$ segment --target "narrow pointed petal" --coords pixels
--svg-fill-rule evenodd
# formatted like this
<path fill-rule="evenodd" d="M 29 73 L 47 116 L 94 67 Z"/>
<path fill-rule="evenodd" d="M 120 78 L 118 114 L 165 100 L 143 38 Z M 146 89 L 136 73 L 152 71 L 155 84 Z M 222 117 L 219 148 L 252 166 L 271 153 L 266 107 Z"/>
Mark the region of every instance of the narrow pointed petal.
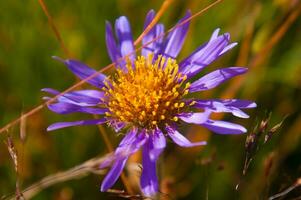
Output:
<path fill-rule="evenodd" d="M 150 54 L 152 53 L 157 54 L 160 50 L 162 47 L 164 32 L 164 25 L 162 24 L 157 24 L 143 37 L 142 41 L 142 45 L 143 47 L 141 53 L 141 54 L 146 57 Z M 146 17 L 144 25 L 144 30 L 146 29 L 148 25 L 149 25 L 155 16 L 155 12 L 156 11 L 152 10 L 150 11 L 149 11 Z"/>
<path fill-rule="evenodd" d="M 192 147 L 197 146 L 206 145 L 206 141 L 197 142 L 193 143 L 191 142 L 176 130 L 173 128 L 169 126 L 167 126 L 166 129 L 169 136 L 173 141 L 175 143 L 182 147 Z"/>
<path fill-rule="evenodd" d="M 59 114 L 68 114 L 76 112 L 79 112 L 93 114 L 101 114 L 101 115 L 108 111 L 108 109 L 104 108 L 95 108 L 85 107 L 69 103 L 61 102 L 57 103 L 56 103 L 48 105 L 48 107 L 50 110 Z"/>
<path fill-rule="evenodd" d="M 224 112 L 229 112 L 233 114 L 235 116 L 243 118 L 248 118 L 249 116 L 244 112 L 238 108 L 232 105 L 228 105 L 231 103 L 231 100 L 227 101 L 228 100 L 216 100 L 212 99 L 214 100 L 193 100 L 196 102 L 193 106 L 197 108 L 204 109 L 209 109 L 213 112 L 217 113 Z"/>
<path fill-rule="evenodd" d="M 158 180 L 156 170 L 156 163 L 161 153 L 165 147 L 166 146 L 166 142 L 165 138 L 163 134 L 160 130 L 156 130 L 156 132 L 152 135 L 150 137 L 146 144 L 144 145 L 143 152 L 143 158 L 142 162 L 143 168 L 141 177 L 140 182 L 141 188 L 144 194 L 144 195 L 149 197 L 153 196 L 157 193 L 159 188 L 158 184 Z"/>
<path fill-rule="evenodd" d="M 51 125 L 47 128 L 47 131 L 51 131 L 59 129 L 73 126 L 90 125 L 95 125 L 102 124 L 106 122 L 106 119 L 96 119 L 92 120 L 85 120 L 69 122 L 61 122 L 55 123 Z"/>
<path fill-rule="evenodd" d="M 179 118 L 187 123 L 197 124 L 201 124 L 208 120 L 211 113 L 211 111 L 209 110 L 205 110 L 205 112 L 191 113 L 183 113 L 177 116 L 179 117 Z"/>
<path fill-rule="evenodd" d="M 247 68 L 239 67 L 230 67 L 228 68 L 224 68 L 216 70 L 202 77 L 198 80 L 192 83 L 190 87 L 190 92 L 194 92 L 208 90 L 214 88 L 227 80 L 238 75 L 245 73 L 247 70 Z"/>
<path fill-rule="evenodd" d="M 162 54 L 165 56 L 173 58 L 176 58 L 182 48 L 184 42 L 189 28 L 190 22 L 186 22 L 185 24 L 180 24 L 183 22 L 188 19 L 191 15 L 191 11 L 187 11 L 186 15 L 180 20 L 179 21 L 175 27 L 170 33 L 167 37 L 166 42 L 163 46 L 162 50 Z"/>
<path fill-rule="evenodd" d="M 75 102 L 81 104 L 79 103 L 84 103 L 88 105 L 97 105 L 101 103 L 102 101 L 100 100 L 104 97 L 104 93 L 96 90 L 77 90 L 79 91 L 75 91 L 69 92 L 63 95 L 65 97 Z"/>
<path fill-rule="evenodd" d="M 215 29 L 211 36 L 209 40 L 209 42 L 214 40 L 217 39 L 220 31 L 220 28 L 216 28 L 218 29 Z"/>
<path fill-rule="evenodd" d="M 78 77 L 81 79 L 85 79 L 93 75 L 93 78 L 90 78 L 87 82 L 94 86 L 100 88 L 104 87 L 103 81 L 107 78 L 106 77 L 104 74 L 100 73 L 84 64 L 76 60 L 62 60 L 55 57 L 54 58 L 56 59 L 64 62 L 64 63 L 69 69 L 72 72 Z"/>
<path fill-rule="evenodd" d="M 119 48 L 116 42 L 113 32 L 111 24 L 108 22 L 106 22 L 106 43 L 107 49 L 109 56 L 113 62 L 117 63 L 117 66 L 120 66 L 123 70 L 125 67 L 125 61 L 121 59 L 121 53 Z"/>
<path fill-rule="evenodd" d="M 156 36 L 156 24 L 143 38 L 142 40 L 142 44 L 143 48 L 142 47 L 141 54 L 146 57 L 147 57 L 147 55 L 154 52 L 155 46 L 156 41 L 153 41 Z M 153 19 L 155 15 L 155 11 L 154 10 L 150 10 L 147 15 L 145 21 L 144 26 L 144 30 L 146 29 L 149 24 L 150 24 Z M 149 43 L 151 44 L 148 44 Z"/>
<path fill-rule="evenodd" d="M 152 147 L 153 147 L 150 152 L 151 158 L 155 159 L 156 158 L 159 156 L 166 146 L 166 140 L 164 135 L 160 129 L 156 129 L 153 134 L 152 137 L 152 143 L 153 141 Z"/>
<path fill-rule="evenodd" d="M 54 95 L 58 95 L 60 92 L 57 90 L 50 88 L 45 88 L 41 89 L 42 92 L 46 92 Z"/>
<path fill-rule="evenodd" d="M 127 133 L 127 134 L 120 143 L 116 150 L 115 149 L 114 157 L 109 158 L 106 163 L 103 164 L 106 166 L 113 160 L 115 160 L 113 165 L 109 172 L 106 176 L 102 183 L 101 187 L 101 191 L 105 191 L 112 187 L 117 180 L 121 173 L 124 167 L 129 156 L 136 152 L 138 150 L 139 150 L 142 145 L 144 145 L 148 138 L 148 137 L 144 132 L 137 134 L 138 129 L 134 128 Z"/>
<path fill-rule="evenodd" d="M 125 165 L 128 158 L 127 157 L 116 161 L 115 162 L 112 167 L 108 174 L 106 176 L 101 185 L 101 190 L 102 192 L 106 191 L 110 188 L 112 187 L 119 177 Z"/>
<path fill-rule="evenodd" d="M 221 134 L 241 134 L 247 132 L 247 130 L 242 126 L 237 124 L 224 121 L 209 120 L 201 125 L 216 133 Z"/>
<path fill-rule="evenodd" d="M 121 57 L 128 56 L 133 61 L 135 58 L 135 53 L 133 41 L 130 24 L 128 20 L 125 16 L 121 16 L 116 20 L 115 25 L 116 34 L 119 40 L 120 46 Z"/>
<path fill-rule="evenodd" d="M 235 47 L 238 43 L 234 42 L 235 43 L 232 43 L 228 45 L 223 49 L 219 55 L 219 57 L 226 53 L 228 51 Z"/>
<path fill-rule="evenodd" d="M 58 97 L 57 101 L 60 102 L 68 103 L 80 106 L 95 106 L 102 103 L 101 99 L 104 97 L 104 93 L 96 90 L 76 90 L 78 91 L 74 91 L 66 93 Z M 45 88 L 41 91 L 47 92 L 54 95 L 58 95 L 60 92 L 56 90 L 49 88 Z"/>
<path fill-rule="evenodd" d="M 150 154 L 149 153 L 151 148 L 149 144 L 146 144 L 143 149 L 142 162 L 143 168 L 141 177 L 140 181 L 141 189 L 143 192 L 145 196 L 150 197 L 156 194 L 158 191 L 159 186 L 158 185 L 158 180 L 156 170 L 156 162 L 150 158 Z"/>
<path fill-rule="evenodd" d="M 122 154 L 123 150 L 127 148 L 133 144 L 134 144 L 136 135 L 138 130 L 135 128 L 132 129 L 131 128 L 121 141 L 115 151 L 114 154 L 109 155 L 100 166 L 102 168 L 107 167 L 116 160 L 118 159 L 122 159 L 129 156 L 131 154 Z"/>
<path fill-rule="evenodd" d="M 253 108 L 257 107 L 257 104 L 255 102 L 248 100 L 232 99 L 226 99 L 224 100 L 219 100 L 223 103 L 229 106 L 233 106 L 238 108 L 245 109 Z"/>
<path fill-rule="evenodd" d="M 181 72 L 187 76 L 189 78 L 190 78 L 200 72 L 203 68 L 207 66 L 220 57 L 221 53 L 226 48 L 228 44 L 230 39 L 230 35 L 227 33 L 220 36 L 216 37 L 216 33 L 219 31 L 215 31 L 212 35 L 211 39 L 209 42 L 202 45 L 198 48 L 189 56 L 185 59 L 179 64 Z"/>
<path fill-rule="evenodd" d="M 143 131 L 139 133 L 137 133 L 137 129 L 135 128 L 134 128 L 130 130 L 122 140 L 119 145 L 115 151 L 115 157 L 118 159 L 120 159 L 124 157 L 127 157 L 139 150 L 142 145 L 147 141 L 148 137 L 148 135 Z"/>

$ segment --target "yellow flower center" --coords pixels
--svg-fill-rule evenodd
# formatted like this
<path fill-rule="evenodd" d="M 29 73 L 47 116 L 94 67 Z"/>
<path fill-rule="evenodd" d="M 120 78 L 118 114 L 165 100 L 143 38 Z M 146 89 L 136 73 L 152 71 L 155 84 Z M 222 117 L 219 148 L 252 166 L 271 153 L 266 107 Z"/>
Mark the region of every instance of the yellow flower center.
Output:
<path fill-rule="evenodd" d="M 187 94 L 190 83 L 183 84 L 187 77 L 178 72 L 178 66 L 175 60 L 160 56 L 153 62 L 153 55 L 149 55 L 148 58 L 141 56 L 135 62 L 133 67 L 130 61 L 128 61 L 126 67 L 127 70 L 118 70 L 115 77 L 107 79 L 106 83 L 106 87 L 103 88 L 105 95 L 104 101 L 106 106 L 109 110 L 106 114 L 108 117 L 143 128 L 154 128 L 157 126 L 161 126 L 169 122 L 178 120 L 177 114 L 181 113 L 185 107 L 185 103 L 183 97 Z"/>

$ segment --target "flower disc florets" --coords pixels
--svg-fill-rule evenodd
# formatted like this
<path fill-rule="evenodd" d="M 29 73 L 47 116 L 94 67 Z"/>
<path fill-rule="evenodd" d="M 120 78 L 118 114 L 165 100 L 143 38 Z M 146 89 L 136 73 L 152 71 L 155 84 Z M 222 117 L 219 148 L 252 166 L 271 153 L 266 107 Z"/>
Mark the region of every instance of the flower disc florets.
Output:
<path fill-rule="evenodd" d="M 129 60 L 126 66 L 127 70 L 118 70 L 115 77 L 107 79 L 106 83 L 106 87 L 103 88 L 105 95 L 104 101 L 106 106 L 110 111 L 105 114 L 111 118 L 123 122 L 132 124 L 142 128 L 148 128 L 150 129 L 161 126 L 171 121 L 177 121 L 178 119 L 176 115 L 182 112 L 185 106 L 185 103 L 183 97 L 189 92 L 188 90 L 190 83 L 183 84 L 187 77 L 178 72 L 178 65 L 175 60 L 161 56 L 160 56 L 153 62 L 153 55 L 151 55 L 146 58 L 142 56 L 137 59 L 133 65 Z"/>

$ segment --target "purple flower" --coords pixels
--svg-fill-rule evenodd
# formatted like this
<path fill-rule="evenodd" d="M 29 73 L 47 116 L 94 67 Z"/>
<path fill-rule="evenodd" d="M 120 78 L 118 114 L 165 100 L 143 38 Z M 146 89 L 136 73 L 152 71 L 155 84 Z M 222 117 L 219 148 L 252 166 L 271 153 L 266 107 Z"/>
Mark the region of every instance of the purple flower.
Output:
<path fill-rule="evenodd" d="M 222 68 L 209 73 L 195 81 L 190 82 L 191 78 L 236 45 L 236 43 L 229 43 L 230 37 L 229 33 L 219 35 L 219 28 L 214 31 L 209 41 L 199 47 L 190 55 L 178 64 L 176 59 L 183 45 L 189 27 L 189 23 L 177 27 L 169 33 L 167 37 L 154 40 L 163 34 L 165 27 L 161 24 L 156 24 L 142 40 L 144 46 L 139 57 L 135 56 L 131 27 L 126 17 L 122 16 L 117 19 L 115 25 L 115 35 L 110 23 L 106 22 L 106 42 L 110 58 L 117 65 L 117 71 L 114 76 L 108 77 L 100 73 L 88 82 L 99 90 L 82 90 L 69 92 L 59 97 L 56 102 L 48 106 L 50 110 L 60 114 L 67 114 L 76 112 L 103 115 L 101 119 L 84 120 L 72 122 L 59 122 L 47 127 L 49 131 L 72 126 L 98 124 L 107 123 L 117 131 L 124 130 L 128 131 L 113 155 L 104 162 L 101 167 L 112 167 L 103 181 L 101 187 L 102 192 L 112 187 L 122 172 L 128 158 L 142 147 L 143 151 L 143 168 L 141 176 L 141 189 L 146 196 L 154 196 L 158 190 L 158 181 L 156 173 L 156 163 L 160 155 L 166 146 L 166 138 L 170 138 L 175 143 L 182 147 L 190 147 L 207 144 L 205 141 L 192 143 L 177 131 L 177 126 L 183 122 L 200 125 L 216 133 L 223 134 L 240 134 L 246 132 L 245 128 L 240 125 L 224 121 L 210 119 L 211 113 L 228 112 L 238 117 L 245 118 L 250 117 L 240 109 L 253 108 L 257 105 L 252 101 L 233 99 L 196 99 L 188 98 L 186 94 L 212 89 L 231 78 L 246 72 L 247 68 L 239 67 Z M 97 72 L 76 60 L 62 60 L 73 73 L 82 80 Z M 155 16 L 155 12 L 151 10 L 146 17 L 144 28 L 150 23 Z M 60 93 L 53 89 L 42 89 L 54 96 Z M 192 15 L 188 12 L 179 22 L 180 23 Z"/>

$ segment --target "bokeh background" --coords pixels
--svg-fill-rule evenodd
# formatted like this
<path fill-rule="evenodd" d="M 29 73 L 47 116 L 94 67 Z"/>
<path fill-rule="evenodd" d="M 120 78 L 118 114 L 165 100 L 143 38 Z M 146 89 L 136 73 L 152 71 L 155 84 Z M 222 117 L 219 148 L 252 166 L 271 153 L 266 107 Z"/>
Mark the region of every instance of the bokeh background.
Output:
<path fill-rule="evenodd" d="M 205 72 L 211 71 L 220 66 L 249 66 L 249 72 L 242 77 L 236 78 L 211 91 L 197 94 L 200 98 L 227 98 L 231 97 L 254 100 L 258 103 L 258 108 L 248 111 L 251 117 L 243 120 L 234 119 L 231 115 L 218 116 L 234 122 L 239 122 L 248 128 L 248 134 L 270 114 L 269 129 L 280 122 L 288 115 L 281 127 L 266 144 L 258 140 L 259 148 L 252 160 L 246 174 L 242 175 L 246 155 L 245 142 L 247 135 L 214 135 L 202 128 L 193 126 L 181 127 L 182 132 L 192 140 L 207 139 L 209 144 L 201 148 L 182 149 L 169 142 L 168 148 L 161 157 L 158 170 L 160 177 L 162 194 L 159 199 L 265 199 L 295 184 L 301 174 L 301 111 L 301 20 L 300 16 L 301 4 L 300 0 L 270 0 L 266 1 L 254 0 L 225 0 L 192 20 L 188 36 L 179 58 L 183 58 L 208 39 L 213 31 L 218 27 L 224 32 L 229 32 L 233 41 L 238 41 L 238 46 L 207 68 Z M 49 24 L 46 16 L 37 0 L 20 1 L 14 0 L 8 1 L 0 0 L 0 123 L 2 127 L 25 112 L 42 103 L 42 95 L 41 88 L 49 87 L 64 90 L 72 85 L 77 81 L 65 66 L 50 57 L 54 55 L 66 57 Z M 75 127 L 47 133 L 45 128 L 53 122 L 91 117 L 80 114 L 69 116 L 58 115 L 44 109 L 26 119 L 26 139 L 22 142 L 20 138 L 20 126 L 15 126 L 0 136 L 0 198 L 15 194 L 16 179 L 20 179 L 20 189 L 24 189 L 46 176 L 67 170 L 92 158 L 104 155 L 108 152 L 97 127 Z M 71 0 L 61 1 L 55 0 L 51 1 L 45 0 L 49 12 L 71 56 L 84 62 L 96 69 L 100 69 L 110 63 L 106 50 L 104 33 L 105 20 L 112 22 L 120 15 L 126 15 L 130 19 L 135 39 L 141 33 L 146 13 L 151 9 L 159 10 L 163 0 L 140 1 L 133 0 L 87 1 Z M 92 173 L 76 179 L 56 184 L 37 193 L 32 199 L 119 199 L 115 193 L 100 193 L 99 188 L 103 175 L 97 175 Z M 174 0 L 160 20 L 170 29 L 189 8 L 194 14 L 214 1 L 204 0 Z M 129 163 L 127 173 L 128 179 L 135 191 L 139 191 L 135 184 L 139 175 L 139 154 L 134 156 Z M 15 174 L 13 162 L 5 144 L 8 133 L 12 138 L 18 155 L 19 175 Z M 301 191 L 297 186 L 294 190 L 280 199 L 296 199 L 301 196 Z M 104 127 L 113 145 L 117 145 L 120 139 L 110 128 Z M 120 180 L 113 188 L 120 190 L 125 188 Z"/>

